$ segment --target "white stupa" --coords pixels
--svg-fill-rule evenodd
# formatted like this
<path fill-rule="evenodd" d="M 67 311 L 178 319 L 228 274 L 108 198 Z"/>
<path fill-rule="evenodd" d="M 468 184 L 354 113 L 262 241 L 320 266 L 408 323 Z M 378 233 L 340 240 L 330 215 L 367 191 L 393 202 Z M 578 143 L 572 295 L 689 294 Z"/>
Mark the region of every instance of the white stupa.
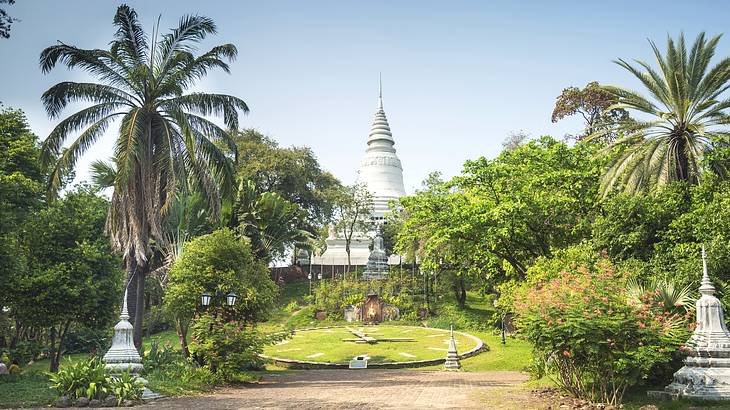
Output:
<path fill-rule="evenodd" d="M 396 154 L 394 146 L 395 142 L 383 108 L 382 91 L 382 83 L 381 81 L 379 96 L 378 110 L 375 114 L 367 142 L 367 148 L 358 173 L 358 182 L 364 184 L 373 196 L 373 219 L 380 222 L 389 210 L 389 202 L 406 195 L 404 187 L 401 161 Z"/>
<path fill-rule="evenodd" d="M 378 108 L 375 115 L 367 141 L 367 147 L 358 172 L 357 182 L 365 185 L 373 198 L 373 210 L 372 217 L 375 222 L 382 223 L 389 210 L 389 202 L 406 195 L 404 187 L 401 162 L 397 156 L 394 146 L 395 142 L 383 108 L 382 87 L 381 81 L 379 92 Z M 345 240 L 340 233 L 331 229 L 327 244 L 327 249 L 323 255 L 313 257 L 312 264 L 317 265 L 330 265 L 343 266 L 347 264 L 347 254 L 345 250 Z M 366 265 L 371 252 L 369 248 L 375 232 L 360 232 L 354 234 L 351 245 L 351 265 L 362 266 Z M 390 265 L 399 264 L 400 258 L 396 255 L 391 255 L 388 261 Z"/>

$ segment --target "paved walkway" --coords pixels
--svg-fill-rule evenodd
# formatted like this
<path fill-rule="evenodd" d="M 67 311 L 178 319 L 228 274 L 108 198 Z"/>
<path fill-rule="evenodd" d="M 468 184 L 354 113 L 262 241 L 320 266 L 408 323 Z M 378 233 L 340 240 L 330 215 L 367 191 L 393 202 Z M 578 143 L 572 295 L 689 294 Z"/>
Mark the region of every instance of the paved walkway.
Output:
<path fill-rule="evenodd" d="M 221 390 L 212 395 L 162 400 L 142 406 L 158 409 L 334 409 L 441 409 L 445 408 L 460 409 L 485 408 L 484 398 L 497 390 L 524 382 L 528 377 L 518 372 L 484 372 L 478 373 L 394 370 L 311 370 L 293 372 L 288 374 L 267 376 L 261 384 Z"/>

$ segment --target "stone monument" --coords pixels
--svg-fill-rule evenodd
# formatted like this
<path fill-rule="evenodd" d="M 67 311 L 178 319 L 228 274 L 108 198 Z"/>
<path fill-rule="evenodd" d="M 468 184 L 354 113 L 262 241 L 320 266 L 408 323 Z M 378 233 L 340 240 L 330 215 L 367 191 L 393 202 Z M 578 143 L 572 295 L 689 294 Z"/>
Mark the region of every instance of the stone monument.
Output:
<path fill-rule="evenodd" d="M 450 334 L 449 347 L 448 347 L 446 359 L 444 363 L 444 370 L 451 371 L 457 371 L 461 369 L 460 359 L 457 351 L 456 346 L 455 340 L 453 334 L 453 324 L 450 330 Z"/>
<path fill-rule="evenodd" d="M 363 279 L 369 280 L 376 279 L 382 279 L 387 278 L 389 266 L 388 263 L 388 258 L 384 249 L 383 240 L 380 230 L 378 228 L 374 241 L 373 249 L 370 254 L 363 274 Z"/>
<path fill-rule="evenodd" d="M 702 249 L 703 269 L 703 277 L 699 289 L 701 296 L 696 303 L 696 327 L 686 346 L 690 351 L 689 355 L 684 361 L 684 366 L 676 372 L 672 383 L 666 387 L 664 392 L 652 392 L 654 396 L 665 395 L 695 399 L 714 400 L 730 400 L 730 335 L 725 325 L 722 304 L 714 295 L 715 289 L 711 282 L 708 273 L 706 255 L 704 245 Z"/>
<path fill-rule="evenodd" d="M 124 372 L 128 372 L 136 376 L 145 386 L 142 398 L 144 400 L 151 400 L 162 396 L 149 390 L 146 386 L 147 382 L 140 374 L 143 369 L 142 359 L 137 350 L 134 344 L 133 339 L 134 330 L 132 325 L 129 321 L 129 316 L 127 306 L 127 301 L 128 291 L 125 289 L 123 304 L 119 322 L 115 325 L 112 345 L 103 358 L 106 367 L 113 376 L 117 376 Z"/>
<path fill-rule="evenodd" d="M 372 221 L 379 225 L 384 222 L 389 211 L 389 203 L 406 195 L 403 179 L 403 171 L 402 164 L 396 153 L 394 138 L 383 107 L 382 86 L 381 82 L 379 92 L 378 105 L 367 140 L 367 146 L 358 171 L 357 182 L 366 186 L 373 198 Z M 328 265 L 341 266 L 348 264 L 345 239 L 330 227 L 326 251 L 321 255 L 313 258 L 312 263 L 316 265 Z M 364 266 L 368 261 L 370 252 L 369 247 L 373 232 L 356 232 L 350 244 L 350 264 L 356 266 Z M 401 262 L 399 255 L 392 255 L 384 260 L 391 265 L 397 265 Z"/>

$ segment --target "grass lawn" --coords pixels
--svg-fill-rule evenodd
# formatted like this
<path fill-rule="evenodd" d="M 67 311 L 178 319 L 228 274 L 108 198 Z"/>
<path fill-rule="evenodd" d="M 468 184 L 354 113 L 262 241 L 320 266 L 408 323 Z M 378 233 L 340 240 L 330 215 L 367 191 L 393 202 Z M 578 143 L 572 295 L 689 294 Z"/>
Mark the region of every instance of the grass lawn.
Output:
<path fill-rule="evenodd" d="M 372 344 L 341 340 L 357 338 L 345 327 L 324 329 L 295 332 L 292 337 L 277 344 L 266 348 L 263 352 L 270 356 L 282 358 L 317 362 L 346 363 L 355 356 L 364 354 L 369 356 L 371 362 L 393 362 L 435 359 L 445 357 L 448 346 L 449 334 L 447 330 L 412 327 L 375 326 L 353 326 L 349 329 L 366 332 L 368 336 L 376 338 L 413 338 L 413 341 L 385 341 Z M 454 333 L 458 351 L 465 351 L 475 348 L 478 343 L 472 339 L 459 333 Z"/>

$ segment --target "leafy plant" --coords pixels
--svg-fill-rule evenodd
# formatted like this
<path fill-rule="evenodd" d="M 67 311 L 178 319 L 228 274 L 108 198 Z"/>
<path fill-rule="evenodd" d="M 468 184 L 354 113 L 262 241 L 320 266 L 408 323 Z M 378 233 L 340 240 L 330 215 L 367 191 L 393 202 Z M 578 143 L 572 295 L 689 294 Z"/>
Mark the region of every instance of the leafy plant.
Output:
<path fill-rule="evenodd" d="M 241 322 L 231 321 L 227 322 L 219 317 L 205 315 L 195 320 L 192 329 L 194 339 L 191 345 L 191 354 L 198 360 L 200 364 L 208 369 L 213 373 L 220 373 L 223 378 L 228 381 L 236 381 L 241 371 L 248 370 L 259 370 L 263 368 L 265 362 L 259 355 L 263 350 L 264 346 L 286 338 L 287 334 L 262 335 L 252 328 L 248 328 Z"/>
<path fill-rule="evenodd" d="M 617 131 L 624 135 L 607 148 L 605 152 L 609 157 L 620 151 L 601 180 L 605 194 L 615 187 L 631 192 L 647 190 L 675 181 L 686 181 L 693 184 L 699 183 L 701 173 L 710 168 L 719 175 L 727 175 L 728 169 L 726 161 L 706 161 L 706 156 L 719 148 L 727 148 L 729 106 L 726 91 L 730 82 L 730 59 L 721 59 L 715 66 L 709 66 L 720 38 L 719 34 L 709 39 L 701 32 L 689 51 L 686 46 L 684 36 L 680 35 L 677 42 L 668 37 L 666 51 L 663 55 L 654 43 L 650 42 L 658 68 L 654 68 L 644 61 L 637 61 L 635 65 L 621 59 L 615 62 L 639 79 L 649 93 L 648 98 L 634 91 L 619 87 L 603 87 L 618 101 L 606 109 L 628 109 L 646 116 L 646 120 L 634 121 L 627 119 L 619 121 Z M 601 137 L 608 131 L 602 130 L 594 133 L 592 138 Z"/>
<path fill-rule="evenodd" d="M 146 371 L 152 371 L 159 368 L 165 368 L 178 361 L 184 360 L 183 356 L 170 345 L 167 343 L 161 347 L 158 340 L 152 340 L 149 351 L 146 351 L 143 357 L 143 364 Z"/>
<path fill-rule="evenodd" d="M 140 400 L 144 389 L 144 385 L 135 374 L 126 371 L 118 375 L 111 379 L 111 390 L 116 398 L 119 406 L 126 400 L 135 401 Z"/>
<path fill-rule="evenodd" d="M 547 374 L 553 378 L 558 386 L 577 397 L 616 405 L 620 402 L 626 389 L 647 378 L 655 366 L 673 361 L 680 346 L 686 341 L 689 334 L 687 317 L 665 310 L 663 306 L 657 303 L 653 292 L 641 297 L 639 304 L 630 303 L 626 290 L 626 275 L 618 273 L 607 260 L 600 260 L 593 266 L 580 265 L 568 267 L 557 275 L 543 275 L 549 278 L 535 283 L 527 283 L 516 296 L 514 306 L 522 333 L 532 344 L 536 364 L 542 364 Z"/>
<path fill-rule="evenodd" d="M 97 357 L 92 359 L 73 362 L 70 362 L 56 373 L 47 373 L 51 383 L 51 388 L 55 389 L 59 396 L 67 396 L 71 398 L 85 397 L 91 399 L 104 399 L 112 390 L 112 381 L 109 373 L 102 362 Z"/>

